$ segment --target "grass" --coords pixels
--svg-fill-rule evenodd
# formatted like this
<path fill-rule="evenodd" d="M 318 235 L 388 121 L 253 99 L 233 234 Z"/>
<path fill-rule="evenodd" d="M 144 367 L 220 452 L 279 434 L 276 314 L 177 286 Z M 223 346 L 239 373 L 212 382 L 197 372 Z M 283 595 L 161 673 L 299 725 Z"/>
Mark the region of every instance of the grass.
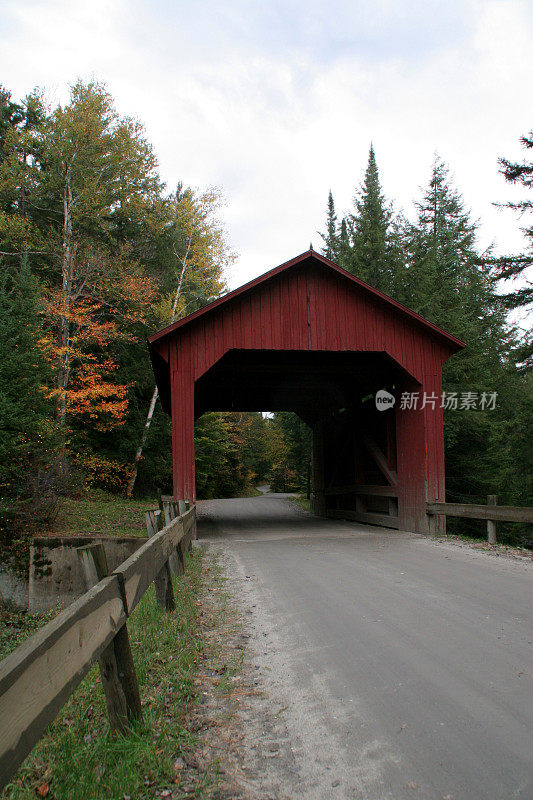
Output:
<path fill-rule="evenodd" d="M 133 726 L 127 736 L 114 738 L 110 734 L 98 667 L 93 667 L 3 793 L 2 800 L 30 800 L 40 796 L 55 800 L 147 800 L 154 797 L 203 798 L 216 780 L 215 769 L 207 768 L 195 775 L 191 785 L 190 771 L 183 771 L 183 762 L 190 763 L 196 737 L 187 726 L 188 713 L 196 701 L 196 676 L 199 663 L 207 657 L 207 645 L 199 619 L 198 595 L 204 578 L 200 551 L 188 555 L 186 574 L 175 580 L 176 612 L 166 614 L 156 604 L 152 585 L 128 622 L 128 628 L 139 680 L 144 718 L 143 722 Z"/>
<path fill-rule="evenodd" d="M 263 493 L 259 491 L 256 487 L 252 486 L 249 487 L 243 490 L 244 491 L 237 496 L 245 498 L 253 497 L 262 496 Z"/>
<path fill-rule="evenodd" d="M 91 493 L 89 497 L 80 499 L 66 498 L 63 504 L 52 534 L 58 536 L 65 535 L 105 535 L 128 536 L 146 536 L 146 530 L 144 518 L 145 511 L 158 505 L 156 500 L 133 500 L 99 491 Z"/>
<path fill-rule="evenodd" d="M 294 502 L 304 510 L 311 513 L 311 502 L 304 494 L 300 494 L 289 498 L 290 500 Z"/>
<path fill-rule="evenodd" d="M 477 549 L 493 553 L 506 553 L 511 555 L 531 557 L 531 549 L 518 543 L 509 544 L 504 541 L 499 541 L 494 545 L 489 544 L 487 540 L 479 537 L 473 537 L 469 535 L 455 532 L 449 532 L 436 538 L 445 541 L 454 541 L 463 542 Z"/>
<path fill-rule="evenodd" d="M 55 612 L 51 612 L 45 615 L 35 614 L 29 614 L 23 611 L 7 608 L 0 605 L 0 660 L 7 656 L 53 617 Z"/>

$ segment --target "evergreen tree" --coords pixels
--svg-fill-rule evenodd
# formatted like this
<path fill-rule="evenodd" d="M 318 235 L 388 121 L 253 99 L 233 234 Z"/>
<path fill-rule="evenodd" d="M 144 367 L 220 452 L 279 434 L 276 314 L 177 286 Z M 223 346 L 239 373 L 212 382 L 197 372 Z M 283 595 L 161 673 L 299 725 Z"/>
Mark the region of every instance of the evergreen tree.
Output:
<path fill-rule="evenodd" d="M 382 192 L 374 149 L 371 144 L 364 180 L 354 199 L 354 211 L 343 217 L 339 224 L 336 216 L 331 190 L 328 199 L 328 206 L 326 222 L 326 233 L 321 235 L 325 243 L 323 253 L 334 260 L 342 267 L 371 285 L 389 294 L 394 292 L 396 284 L 396 272 L 401 265 L 400 250 L 397 245 L 396 222 Z"/>
<path fill-rule="evenodd" d="M 533 188 L 533 161 L 512 162 L 504 158 L 500 158 L 499 163 L 502 168 L 500 171 L 508 182 L 512 184 L 517 184 L 527 189 Z M 530 198 L 525 198 L 517 203 L 509 202 L 504 206 L 516 210 L 520 215 L 533 210 L 533 200 Z M 526 236 L 530 250 L 528 264 L 533 263 L 533 225 L 531 222 L 522 229 Z M 521 137 L 521 143 L 526 150 L 533 150 L 533 129 L 529 135 Z M 516 264 L 516 271 L 509 273 L 508 277 L 514 277 L 522 272 L 526 268 L 527 264 Z M 528 296 L 530 303 L 533 298 L 533 288 L 530 288 Z M 517 299 L 521 301 L 526 298 L 521 297 Z"/>
<path fill-rule="evenodd" d="M 358 194 L 354 199 L 355 213 L 349 215 L 347 221 L 351 242 L 351 256 L 350 271 L 376 288 L 386 291 L 390 285 L 388 258 L 388 231 L 392 214 L 386 203 L 381 187 L 374 149 L 371 144 L 364 180 Z"/>
<path fill-rule="evenodd" d="M 320 235 L 324 241 L 324 246 L 321 251 L 325 257 L 333 261 L 337 260 L 339 249 L 339 237 L 337 217 L 335 211 L 333 196 L 330 189 L 328 196 L 326 223 L 326 233 Z"/>
<path fill-rule="evenodd" d="M 0 84 L 0 162 L 5 156 L 6 144 L 11 132 L 20 126 L 24 119 L 24 114 L 22 105 L 14 102 L 10 92 Z"/>
<path fill-rule="evenodd" d="M 19 269 L 22 255 L 26 258 L 31 268 L 41 264 L 45 244 L 37 223 L 44 218 L 41 200 L 36 191 L 41 173 L 41 163 L 42 137 L 46 113 L 39 94 L 35 92 L 27 96 L 23 102 L 15 103 L 7 90 L 0 86 L 0 240 L 4 266 Z"/>
<path fill-rule="evenodd" d="M 35 499 L 32 494 L 39 471 L 53 463 L 55 446 L 54 427 L 50 421 L 51 407 L 43 389 L 49 377 L 49 370 L 43 347 L 44 336 L 38 311 L 39 287 L 29 269 L 27 259 L 23 259 L 22 268 L 16 271 L 3 268 L 0 280 L 0 328 L 2 332 L 0 339 L 0 492 L 2 513 L 0 519 L 0 528 L 13 517 L 15 506 L 22 501 L 30 503 Z M 38 517 L 34 522 L 42 521 Z"/>
<path fill-rule="evenodd" d="M 501 397 L 500 404 L 518 377 L 509 357 L 513 343 L 512 333 L 506 326 L 505 311 L 496 292 L 494 278 L 476 244 L 476 225 L 470 221 L 460 194 L 451 184 L 447 166 L 436 157 L 428 187 L 417 206 L 418 218 L 416 224 L 406 225 L 405 236 L 407 263 L 403 285 L 405 294 L 401 299 L 412 308 L 465 341 L 468 347 L 445 364 L 443 375 L 445 392 L 456 392 L 460 400 L 463 392 L 486 393 L 497 392 Z M 496 445 L 498 424 L 509 410 L 499 404 L 496 411 L 464 409 L 445 410 L 447 488 L 451 499 L 476 500 L 483 501 L 487 494 L 496 492 L 500 467 Z"/>
<path fill-rule="evenodd" d="M 338 245 L 337 260 L 338 265 L 351 272 L 350 268 L 352 261 L 352 252 L 346 217 L 341 220 Z"/>
<path fill-rule="evenodd" d="M 529 197 L 517 202 L 509 202 L 502 205 L 517 211 L 520 216 L 529 215 L 529 223 L 524 226 L 522 230 L 526 237 L 527 247 L 526 252 L 510 256 L 505 256 L 495 260 L 498 278 L 502 280 L 521 281 L 522 285 L 517 289 L 502 295 L 507 308 L 513 309 L 522 308 L 529 311 L 533 302 L 533 282 L 531 274 L 531 270 L 533 263 L 533 226 L 531 219 L 533 208 L 533 200 Z M 505 158 L 499 158 L 501 172 L 507 182 L 517 185 L 529 190 L 533 187 L 533 161 L 512 162 Z M 533 338 L 530 331 L 526 331 L 523 335 L 521 345 L 517 348 L 516 355 L 517 360 L 522 363 L 522 368 L 529 371 L 533 370 Z M 521 137 L 521 143 L 526 150 L 533 150 L 533 130 L 526 136 Z"/>

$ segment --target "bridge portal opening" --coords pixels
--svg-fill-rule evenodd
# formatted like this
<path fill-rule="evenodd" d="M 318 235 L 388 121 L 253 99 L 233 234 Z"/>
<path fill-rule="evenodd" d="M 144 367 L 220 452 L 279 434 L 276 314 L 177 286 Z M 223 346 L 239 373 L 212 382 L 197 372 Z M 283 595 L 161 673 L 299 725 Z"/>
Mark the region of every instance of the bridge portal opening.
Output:
<path fill-rule="evenodd" d="M 413 386 L 413 378 L 384 352 L 273 351 L 236 349 L 228 352 L 195 383 L 194 403 L 196 420 L 208 411 L 243 412 L 269 410 L 294 412 L 312 430 L 312 454 L 311 495 L 313 511 L 322 516 L 343 516 L 398 528 L 397 450 L 395 402 L 384 405 L 375 402 L 379 392 L 394 398 L 407 386 Z"/>

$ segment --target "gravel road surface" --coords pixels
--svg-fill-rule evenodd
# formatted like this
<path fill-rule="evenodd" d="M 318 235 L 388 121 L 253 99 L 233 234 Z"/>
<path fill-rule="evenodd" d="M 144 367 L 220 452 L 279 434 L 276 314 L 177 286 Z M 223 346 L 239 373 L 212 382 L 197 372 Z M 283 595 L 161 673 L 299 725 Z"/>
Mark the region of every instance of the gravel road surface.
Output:
<path fill-rule="evenodd" d="M 250 640 L 251 656 L 274 714 L 279 713 L 280 758 L 265 762 L 265 797 L 370 800 L 504 800 L 533 798 L 532 765 L 532 685 L 531 562 L 492 556 L 460 546 L 355 523 L 316 519 L 282 495 L 265 495 L 257 498 L 200 502 L 198 539 L 222 558 L 242 614 L 256 631 Z"/>

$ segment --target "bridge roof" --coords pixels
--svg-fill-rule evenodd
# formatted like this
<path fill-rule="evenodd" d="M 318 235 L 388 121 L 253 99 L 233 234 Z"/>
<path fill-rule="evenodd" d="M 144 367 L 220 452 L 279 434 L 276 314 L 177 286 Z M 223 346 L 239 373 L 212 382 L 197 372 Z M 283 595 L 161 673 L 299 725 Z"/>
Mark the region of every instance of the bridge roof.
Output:
<path fill-rule="evenodd" d="M 397 313 L 408 318 L 418 327 L 431 336 L 436 337 L 449 347 L 452 352 L 456 352 L 466 346 L 464 342 L 407 307 L 353 275 L 322 255 L 313 250 L 309 250 L 268 271 L 238 288 L 224 295 L 198 310 L 180 319 L 148 337 L 149 344 L 153 345 L 181 330 L 199 317 L 207 317 L 222 306 L 229 304 L 235 299 L 255 290 L 263 284 L 274 279 L 281 274 L 298 267 L 314 265 L 337 274 L 342 280 L 346 280 L 357 286 L 371 298 L 380 303 L 384 304 Z"/>

